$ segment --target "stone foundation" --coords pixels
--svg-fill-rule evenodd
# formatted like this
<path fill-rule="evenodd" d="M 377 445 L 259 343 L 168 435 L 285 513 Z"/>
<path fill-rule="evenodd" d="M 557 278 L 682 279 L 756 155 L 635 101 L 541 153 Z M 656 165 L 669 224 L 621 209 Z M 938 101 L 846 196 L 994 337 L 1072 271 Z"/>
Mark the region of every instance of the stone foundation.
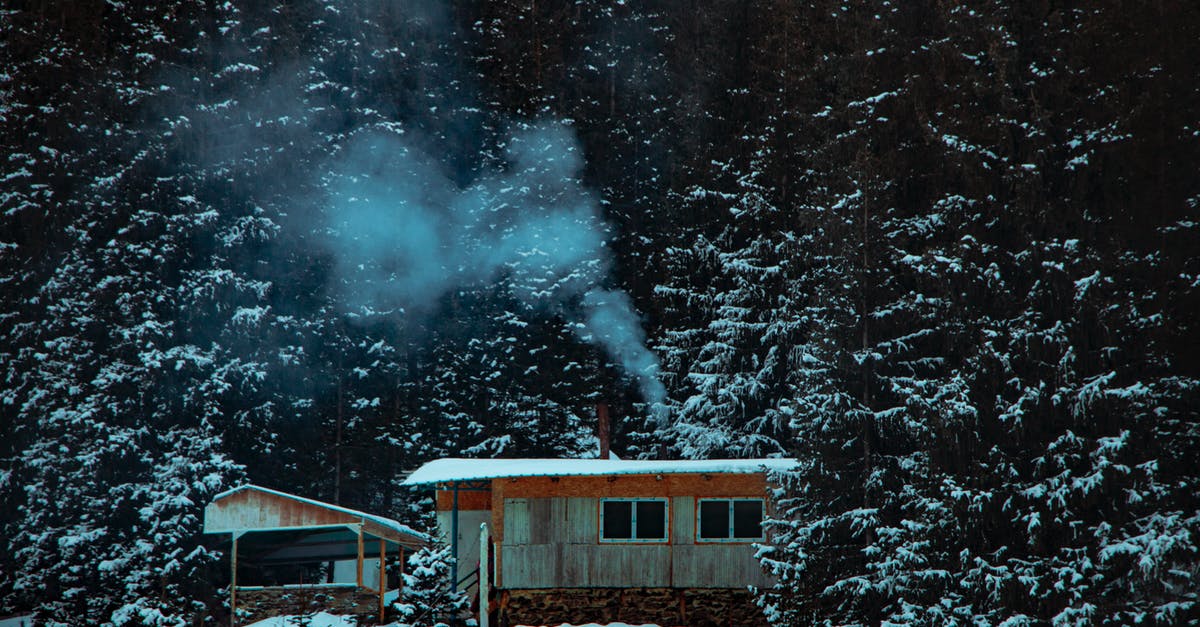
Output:
<path fill-rule="evenodd" d="M 766 626 L 767 622 L 748 591 L 735 589 L 607 588 L 571 588 L 563 589 L 499 590 L 499 626 L 504 627 L 519 625 L 544 625 L 622 622 L 633 624 L 652 623 L 667 627 L 677 626 L 700 627 L 737 627 Z"/>
<path fill-rule="evenodd" d="M 378 623 L 379 611 L 379 592 L 353 586 L 314 586 L 276 587 L 237 591 L 237 606 L 240 623 L 244 625 L 273 616 L 289 614 L 301 614 L 323 611 L 335 614 L 356 616 L 360 625 L 372 625 Z"/>

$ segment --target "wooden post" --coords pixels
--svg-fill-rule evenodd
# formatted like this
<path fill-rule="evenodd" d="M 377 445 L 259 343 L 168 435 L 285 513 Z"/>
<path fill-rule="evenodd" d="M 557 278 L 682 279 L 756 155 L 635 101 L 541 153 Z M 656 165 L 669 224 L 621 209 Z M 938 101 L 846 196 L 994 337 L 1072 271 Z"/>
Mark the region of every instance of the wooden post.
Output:
<path fill-rule="evenodd" d="M 400 595 L 402 595 L 404 590 L 405 558 L 405 551 L 402 545 L 399 548 L 399 579 L 398 590 Z"/>
<path fill-rule="evenodd" d="M 488 601 L 489 591 L 489 570 L 490 566 L 488 557 L 489 539 L 488 524 L 485 522 L 480 525 L 479 547 L 480 555 L 478 582 L 479 606 L 478 627 L 489 627 L 489 605 Z"/>
<path fill-rule="evenodd" d="M 451 528 L 451 591 L 458 591 L 459 526 L 459 484 L 456 480 L 453 484 Z"/>
<path fill-rule="evenodd" d="M 379 622 L 382 624 L 384 620 L 385 610 L 385 592 L 387 583 L 386 566 L 386 542 L 382 537 L 379 541 L 379 574 L 378 581 L 379 603 Z"/>
<path fill-rule="evenodd" d="M 362 525 L 358 525 L 357 548 L 356 577 L 356 583 L 359 588 L 363 587 L 363 572 L 364 550 L 364 542 Z"/>
<path fill-rule="evenodd" d="M 235 531 L 232 536 L 231 567 L 230 599 L 231 619 L 230 623 L 231 627 L 236 627 L 237 623 L 236 604 L 237 574 L 237 561 L 238 535 Z"/>

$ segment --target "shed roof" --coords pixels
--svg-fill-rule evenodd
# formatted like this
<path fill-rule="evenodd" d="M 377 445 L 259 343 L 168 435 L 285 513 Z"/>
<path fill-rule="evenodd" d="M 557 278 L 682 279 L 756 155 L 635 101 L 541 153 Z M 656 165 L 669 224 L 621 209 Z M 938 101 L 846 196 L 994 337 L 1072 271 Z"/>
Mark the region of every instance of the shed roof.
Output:
<path fill-rule="evenodd" d="M 788 470 L 795 466 L 797 460 L 786 458 L 660 461 L 654 460 L 556 459 L 477 459 L 447 458 L 428 462 L 412 473 L 402 484 L 411 486 L 513 477 L 556 476 L 598 476 L 644 474 L 721 474 L 725 473 L 746 474 Z"/>
<path fill-rule="evenodd" d="M 290 532 L 307 536 L 330 532 L 330 528 L 360 526 L 364 533 L 396 545 L 415 547 L 428 543 L 428 536 L 392 519 L 251 484 L 247 484 L 218 494 L 205 510 L 204 533 L 223 533 L 242 534 L 260 532 Z"/>

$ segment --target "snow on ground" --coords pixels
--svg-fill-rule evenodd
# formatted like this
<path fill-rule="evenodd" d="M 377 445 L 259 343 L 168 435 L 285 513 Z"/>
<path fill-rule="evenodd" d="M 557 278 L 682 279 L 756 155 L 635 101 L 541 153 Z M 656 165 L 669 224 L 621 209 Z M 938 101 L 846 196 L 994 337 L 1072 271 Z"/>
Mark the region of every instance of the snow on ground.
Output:
<path fill-rule="evenodd" d="M 354 618 L 334 615 L 322 612 L 309 616 L 290 615 L 270 618 L 256 622 L 245 627 L 294 627 L 298 626 L 311 627 L 358 627 Z M 554 627 L 660 627 L 652 624 L 634 625 L 619 622 L 604 624 L 590 623 L 581 625 L 559 624 Z M 0 627 L 26 627 L 17 623 L 8 624 L 8 621 L 0 621 Z M 403 627 L 397 623 L 391 623 L 380 627 Z M 536 627 L 534 626 L 519 625 L 515 627 Z"/>
<path fill-rule="evenodd" d="M 322 611 L 310 616 L 290 615 L 274 617 L 253 623 L 246 627 L 293 627 L 297 626 L 312 627 L 357 627 L 357 621 L 352 617 L 333 615 Z"/>
<path fill-rule="evenodd" d="M 310 616 L 292 615 L 273 617 L 256 622 L 245 627 L 357 627 L 356 621 L 351 617 L 334 615 L 324 612 L 320 612 Z M 33 615 L 26 615 L 0 619 L 0 627 L 30 627 L 33 623 Z M 625 623 L 611 623 L 603 625 L 595 623 L 590 623 L 582 625 L 572 625 L 564 623 L 554 627 L 660 627 L 652 624 L 638 625 L 632 625 Z M 391 623 L 380 627 L 403 627 L 397 623 Z M 516 627 L 534 627 L 520 625 Z"/>
<path fill-rule="evenodd" d="M 632 625 L 625 623 L 610 623 L 602 625 L 595 623 L 591 623 L 580 625 L 573 625 L 564 623 L 555 627 L 660 627 L 652 624 L 636 625 Z M 534 627 L 532 626 L 519 625 L 515 627 Z"/>

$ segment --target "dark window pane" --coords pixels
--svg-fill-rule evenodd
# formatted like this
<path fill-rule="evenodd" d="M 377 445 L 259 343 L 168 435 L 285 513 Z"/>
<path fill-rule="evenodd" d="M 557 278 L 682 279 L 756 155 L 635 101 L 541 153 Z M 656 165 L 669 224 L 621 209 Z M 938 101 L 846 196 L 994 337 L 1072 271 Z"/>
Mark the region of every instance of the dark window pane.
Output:
<path fill-rule="evenodd" d="M 607 539 L 628 539 L 633 537 L 632 530 L 632 503 L 627 501 L 603 501 L 603 537 Z"/>
<path fill-rule="evenodd" d="M 733 537 L 742 538 L 758 538 L 762 536 L 762 500 L 740 500 L 733 502 Z"/>
<path fill-rule="evenodd" d="M 661 501 L 638 501 L 637 506 L 637 524 L 636 537 L 640 539 L 664 539 L 666 535 L 666 503 Z"/>
<path fill-rule="evenodd" d="M 702 538 L 717 539 L 730 537 L 728 501 L 700 501 L 699 522 L 700 527 L 699 536 Z"/>

